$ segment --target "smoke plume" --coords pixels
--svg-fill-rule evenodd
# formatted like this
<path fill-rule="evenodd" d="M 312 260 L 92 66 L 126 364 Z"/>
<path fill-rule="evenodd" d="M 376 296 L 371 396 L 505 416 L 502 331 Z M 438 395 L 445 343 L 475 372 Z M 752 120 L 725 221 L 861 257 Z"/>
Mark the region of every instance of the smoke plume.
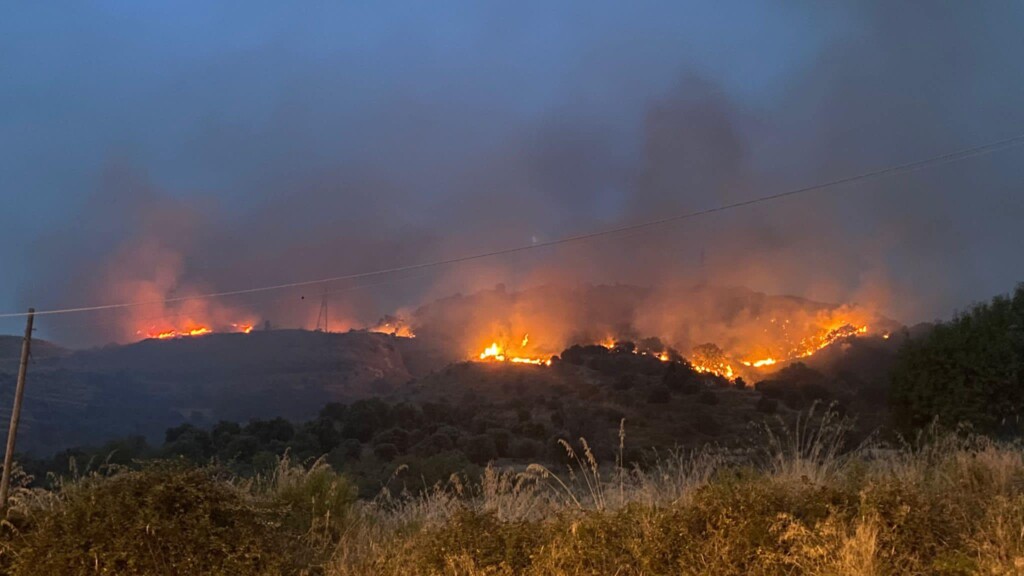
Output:
<path fill-rule="evenodd" d="M 67 220 L 31 245 L 40 258 L 19 278 L 19 300 L 42 308 L 151 300 L 342 275 L 479 253 L 697 210 L 857 174 L 1015 135 L 1024 127 L 1024 75 L 1011 57 L 1021 50 L 1019 6 L 866 3 L 852 8 L 802 4 L 764 22 L 764 36 L 777 44 L 756 46 L 748 39 L 736 70 L 696 46 L 684 46 L 659 18 L 617 15 L 618 8 L 595 7 L 592 13 L 547 15 L 579 31 L 570 47 L 549 38 L 540 54 L 531 51 L 532 17 L 472 11 L 472 39 L 453 38 L 455 49 L 410 28 L 396 52 L 327 51 L 308 58 L 306 34 L 283 31 L 264 47 L 169 70 L 158 86 L 181 86 L 181 97 L 131 104 L 143 124 L 165 104 L 173 118 L 188 118 L 171 151 L 101 150 L 91 177 L 78 183 L 87 197 Z M 509 292 L 529 287 L 624 283 L 644 288 L 646 304 L 628 320 L 635 329 L 688 342 L 729 336 L 698 327 L 700 303 L 674 296 L 694 286 L 733 286 L 853 305 L 909 323 L 946 315 L 959 306 L 1011 288 L 1021 275 L 1015 267 L 1024 169 L 1012 150 L 924 172 L 856 184 L 643 231 L 421 271 L 213 300 L 183 302 L 46 320 L 45 335 L 75 345 L 135 340 L 142 330 L 202 322 L 216 327 L 249 324 L 313 328 L 325 301 L 332 330 L 371 325 L 383 314 L 503 284 Z M 545 334 L 561 343 L 594 320 L 561 292 L 500 318 L 475 319 L 470 309 L 446 320 L 483 338 L 497 329 L 519 331 L 516 314 L 554 319 Z M 388 71 L 378 78 L 366 71 L 370 62 Z M 161 121 L 154 129 L 178 136 Z M 801 37 L 796 55 L 786 46 Z"/>

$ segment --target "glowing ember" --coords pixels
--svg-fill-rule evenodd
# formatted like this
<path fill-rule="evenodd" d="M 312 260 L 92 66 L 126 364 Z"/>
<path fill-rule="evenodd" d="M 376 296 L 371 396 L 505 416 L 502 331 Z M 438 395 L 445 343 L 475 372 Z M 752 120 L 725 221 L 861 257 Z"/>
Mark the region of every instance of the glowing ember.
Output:
<path fill-rule="evenodd" d="M 415 338 L 415 334 L 408 326 L 402 325 L 397 325 L 389 323 L 384 323 L 366 329 L 371 332 L 387 334 L 399 337 L 408 338 Z"/>
<path fill-rule="evenodd" d="M 505 362 L 507 361 L 512 363 L 550 366 L 552 360 L 526 356 L 508 356 L 504 347 L 500 345 L 496 340 L 477 356 L 482 361 Z M 520 348 L 525 348 L 529 341 L 527 334 L 522 339 Z"/>
<path fill-rule="evenodd" d="M 528 358 L 514 357 L 509 360 L 514 363 L 530 364 L 535 365 L 541 365 L 550 366 L 551 360 L 545 360 L 537 358 Z"/>
<path fill-rule="evenodd" d="M 212 333 L 214 331 L 206 326 L 196 326 L 180 330 L 174 329 L 156 331 L 150 331 L 145 334 L 146 338 L 159 339 L 171 339 L 175 338 L 200 336 Z"/>
<path fill-rule="evenodd" d="M 793 351 L 791 356 L 797 358 L 807 357 L 839 340 L 851 337 L 868 332 L 868 327 L 864 325 L 858 327 L 849 323 L 844 323 L 830 329 L 824 334 L 819 336 L 815 336 L 802 340 L 798 349 Z"/>
<path fill-rule="evenodd" d="M 731 366 L 727 364 L 708 366 L 697 364 L 690 364 L 695 371 L 702 373 L 708 373 L 723 377 L 731 380 L 736 376 Z"/>
<path fill-rule="evenodd" d="M 228 325 L 224 325 L 223 329 L 219 326 L 215 329 L 205 325 L 193 323 L 180 328 L 173 328 L 159 329 L 152 327 L 144 331 L 140 330 L 136 332 L 139 336 L 150 339 L 157 339 L 164 340 L 191 337 L 195 337 L 207 335 L 216 332 L 232 332 L 248 334 L 252 332 L 254 328 L 253 324 L 243 323 L 235 323 Z"/>
<path fill-rule="evenodd" d="M 692 367 L 698 372 L 715 374 L 730 379 L 735 378 L 735 372 L 728 360 L 727 356 L 723 350 L 713 343 L 707 343 L 695 347 L 690 360 Z"/>
<path fill-rule="evenodd" d="M 869 332 L 868 326 L 850 319 L 833 316 L 806 323 L 784 318 L 765 318 L 764 336 L 756 336 L 749 342 L 750 348 L 744 346 L 745 341 L 731 342 L 728 352 L 712 342 L 697 346 L 685 358 L 695 371 L 733 380 L 751 370 L 774 367 L 808 357 L 831 345 Z M 539 349 L 527 332 L 521 338 L 504 336 L 495 339 L 482 351 L 470 357 L 482 361 L 537 365 L 550 365 L 550 360 L 545 360 L 544 349 Z M 618 341 L 609 335 L 595 344 L 612 352 L 652 357 L 664 363 L 682 359 L 677 352 L 660 342 L 658 338 L 641 339 L 639 346 L 629 341 Z M 880 335 L 884 338 L 890 337 L 887 332 Z"/>
<path fill-rule="evenodd" d="M 414 338 L 415 334 L 404 318 L 400 316 L 386 315 L 380 319 L 376 325 L 366 328 L 366 331 L 386 334 L 406 338 Z"/>

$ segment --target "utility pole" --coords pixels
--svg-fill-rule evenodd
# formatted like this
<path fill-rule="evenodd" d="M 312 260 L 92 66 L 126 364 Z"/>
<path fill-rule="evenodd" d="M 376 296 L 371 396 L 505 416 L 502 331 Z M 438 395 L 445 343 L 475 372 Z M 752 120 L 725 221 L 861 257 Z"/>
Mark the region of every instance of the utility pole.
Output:
<path fill-rule="evenodd" d="M 0 481 L 0 508 L 6 510 L 13 462 L 13 456 L 22 403 L 31 344 L 35 308 L 29 308 L 27 318 L 26 328 L 22 348 L 14 401 L 12 409 L 4 459 L 2 477 Z"/>
<path fill-rule="evenodd" d="M 329 332 L 328 308 L 327 295 L 326 292 L 322 297 L 316 325 L 315 331 Z"/>

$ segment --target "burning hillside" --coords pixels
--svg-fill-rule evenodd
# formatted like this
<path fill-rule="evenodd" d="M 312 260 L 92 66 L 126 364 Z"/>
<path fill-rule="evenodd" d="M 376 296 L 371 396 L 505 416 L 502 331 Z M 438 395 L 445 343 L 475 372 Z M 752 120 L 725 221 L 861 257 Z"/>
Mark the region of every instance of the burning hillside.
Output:
<path fill-rule="evenodd" d="M 144 332 L 140 330 L 136 333 L 149 339 L 159 339 L 163 340 L 177 338 L 202 336 L 218 332 L 238 332 L 246 334 L 250 333 L 254 328 L 252 324 L 238 324 L 236 323 L 222 329 L 215 329 L 209 326 L 193 322 L 184 324 L 182 328 L 176 328 L 172 327 L 159 329 L 153 326 Z"/>
<path fill-rule="evenodd" d="M 388 315 L 362 329 L 404 338 L 419 337 L 451 361 L 505 362 L 515 364 L 544 366 L 568 347 L 599 345 L 607 349 L 651 356 L 663 361 L 686 360 L 695 370 L 732 379 L 741 376 L 754 377 L 771 369 L 810 356 L 830 346 L 859 336 L 885 336 L 898 325 L 862 306 L 826 304 L 789 296 L 770 296 L 741 288 L 644 288 L 618 285 L 569 288 L 548 285 L 516 292 L 499 287 L 469 295 L 441 299 L 408 313 Z M 227 332 L 251 332 L 256 315 L 209 300 L 184 300 L 159 306 L 166 319 L 148 322 L 131 317 L 134 339 L 171 339 Z M 156 283 L 136 284 L 135 289 L 155 290 Z"/>
<path fill-rule="evenodd" d="M 771 367 L 806 358 L 827 347 L 860 336 L 885 336 L 898 325 L 862 307 L 829 305 L 790 297 L 775 297 L 741 289 L 693 288 L 676 292 L 674 300 L 666 300 L 670 292 L 624 286 L 569 289 L 545 287 L 513 293 L 500 288 L 466 297 L 461 296 L 438 301 L 416 311 L 412 320 L 416 333 L 444 342 L 455 350 L 463 350 L 463 360 L 548 365 L 552 356 L 573 345 L 599 345 L 611 350 L 626 346 L 631 353 L 650 355 L 661 360 L 686 359 L 696 370 L 731 378 L 743 375 L 754 375 Z"/>

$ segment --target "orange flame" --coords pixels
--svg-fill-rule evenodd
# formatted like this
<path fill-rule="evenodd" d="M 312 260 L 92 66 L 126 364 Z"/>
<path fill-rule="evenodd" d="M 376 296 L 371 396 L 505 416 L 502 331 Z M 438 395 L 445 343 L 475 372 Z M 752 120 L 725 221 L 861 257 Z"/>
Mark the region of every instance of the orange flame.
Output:
<path fill-rule="evenodd" d="M 189 337 L 194 337 L 203 336 L 215 333 L 214 329 L 206 325 L 193 323 L 181 328 L 171 328 L 159 329 L 152 327 L 145 331 L 139 330 L 137 334 L 148 339 L 157 339 L 164 340 Z M 251 333 L 254 328 L 253 324 L 231 324 L 229 329 L 224 330 L 224 332 L 235 332 L 247 334 Z"/>
<path fill-rule="evenodd" d="M 145 333 L 145 338 L 160 339 L 170 339 L 184 337 L 190 337 L 201 336 L 213 333 L 211 328 L 204 326 L 193 326 L 179 330 L 173 329 L 152 331 Z"/>
<path fill-rule="evenodd" d="M 806 324 L 803 334 L 795 333 L 798 322 L 782 318 L 772 318 L 768 321 L 772 327 L 763 331 L 769 338 L 754 341 L 741 357 L 736 351 L 744 352 L 744 341 L 730 343 L 729 350 L 725 350 L 712 343 L 697 346 L 687 358 L 691 366 L 698 372 L 717 375 L 730 380 L 746 374 L 746 369 L 764 369 L 808 357 L 833 344 L 851 338 L 869 333 L 868 326 L 837 315 L 819 318 L 818 322 Z M 550 359 L 545 361 L 528 333 L 524 333 L 521 339 L 511 339 L 507 335 L 490 339 L 490 343 L 472 358 L 483 361 L 539 365 L 550 365 Z M 670 349 L 631 348 L 633 354 L 652 357 L 664 362 L 671 362 L 673 357 Z M 609 335 L 596 344 L 610 350 L 626 351 L 626 347 Z M 749 359 L 741 360 L 746 355 Z"/>
<path fill-rule="evenodd" d="M 539 365 L 550 366 L 552 360 L 537 357 L 521 356 L 508 356 L 504 347 L 495 340 L 478 355 L 480 361 L 509 362 L 519 364 Z M 529 341 L 528 335 L 525 335 L 521 342 L 520 348 L 525 348 Z"/>

